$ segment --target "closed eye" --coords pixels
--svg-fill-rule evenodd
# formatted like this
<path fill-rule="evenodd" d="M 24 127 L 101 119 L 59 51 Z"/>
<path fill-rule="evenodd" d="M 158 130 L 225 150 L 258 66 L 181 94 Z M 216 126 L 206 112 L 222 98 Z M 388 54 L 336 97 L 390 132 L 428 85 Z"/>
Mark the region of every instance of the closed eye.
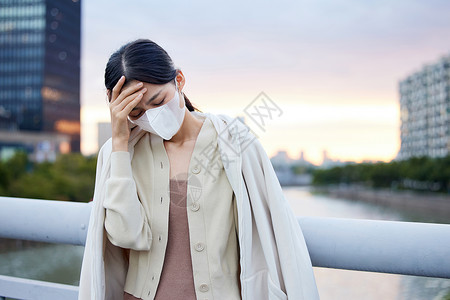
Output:
<path fill-rule="evenodd" d="M 131 118 L 136 119 L 140 118 L 144 112 L 145 111 L 140 111 L 137 115 L 133 115 L 132 116 L 133 112 L 129 115 Z M 160 103 L 154 104 L 154 106 L 158 106 L 162 104 L 165 100 L 165 97 Z"/>
<path fill-rule="evenodd" d="M 134 119 L 138 119 L 142 114 L 144 112 L 141 112 L 136 115 L 134 115 L 130 114 L 129 116 Z"/>

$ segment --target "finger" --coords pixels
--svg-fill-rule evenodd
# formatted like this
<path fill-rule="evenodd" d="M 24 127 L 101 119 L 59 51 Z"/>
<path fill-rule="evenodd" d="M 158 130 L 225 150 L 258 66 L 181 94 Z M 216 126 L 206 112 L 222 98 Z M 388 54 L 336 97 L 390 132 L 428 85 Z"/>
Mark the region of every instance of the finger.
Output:
<path fill-rule="evenodd" d="M 141 82 L 138 83 L 138 84 L 127 87 L 125 90 L 121 91 L 118 97 L 113 100 L 115 103 L 116 104 L 117 104 L 123 101 L 121 100 L 124 99 L 128 96 L 134 93 L 143 87 L 143 83 Z"/>
<path fill-rule="evenodd" d="M 111 102 L 112 102 L 119 96 L 120 92 L 121 89 L 125 80 L 125 76 L 122 75 L 121 77 L 113 88 L 112 91 L 112 95 Z"/>
<path fill-rule="evenodd" d="M 140 90 L 139 90 L 132 94 L 127 97 L 119 103 L 116 106 L 118 110 L 122 110 L 133 101 L 139 96 L 141 100 L 143 95 L 147 90 L 148 89 L 144 88 Z M 138 101 L 133 107 L 137 105 Z M 140 96 L 138 95 L 143 94 Z"/>
<path fill-rule="evenodd" d="M 109 106 L 111 111 L 115 110 L 120 111 L 140 93 L 140 92 L 145 93 L 145 92 L 147 89 L 146 88 L 142 88 L 141 90 L 136 91 L 132 94 L 124 98 L 125 93 L 121 93 L 118 98 L 109 103 Z"/>
<path fill-rule="evenodd" d="M 111 114 L 112 118 L 117 119 L 126 119 L 131 112 L 134 107 L 141 101 L 142 97 L 142 96 L 139 95 L 144 93 L 139 93 L 135 95 L 133 95 L 134 97 L 130 96 L 123 100 L 118 106 L 111 108 Z"/>
<path fill-rule="evenodd" d="M 128 116 L 136 105 L 141 101 L 143 95 L 142 93 L 138 93 L 140 94 L 135 98 L 122 109 L 122 112 Z"/>

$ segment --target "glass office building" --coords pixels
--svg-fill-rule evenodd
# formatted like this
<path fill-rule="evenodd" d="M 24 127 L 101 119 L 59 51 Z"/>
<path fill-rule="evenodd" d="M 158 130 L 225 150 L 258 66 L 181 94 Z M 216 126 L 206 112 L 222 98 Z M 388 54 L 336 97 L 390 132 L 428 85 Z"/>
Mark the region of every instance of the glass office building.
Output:
<path fill-rule="evenodd" d="M 80 77 L 81 5 L 80 0 L 0 0 L 0 147 L 16 147 L 31 148 L 22 137 L 36 136 L 33 148 L 41 143 L 63 143 L 56 145 L 56 152 L 80 152 Z"/>

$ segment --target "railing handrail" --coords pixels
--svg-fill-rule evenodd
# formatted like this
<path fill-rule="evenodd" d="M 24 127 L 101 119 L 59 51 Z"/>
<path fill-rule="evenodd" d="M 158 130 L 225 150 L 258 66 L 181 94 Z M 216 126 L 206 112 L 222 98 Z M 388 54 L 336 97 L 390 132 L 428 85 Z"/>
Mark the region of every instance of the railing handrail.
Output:
<path fill-rule="evenodd" d="M 331 268 L 444 278 L 450 278 L 450 225 L 444 224 L 356 219 L 313 217 L 297 217 L 306 241 L 313 266 Z M 86 203 L 75 203 L 71 202 L 20 198 L 0 197 L 0 237 L 7 238 L 79 245 L 85 244 L 92 202 Z M 0 277 L 0 296 L 4 293 Z M 70 294 L 75 287 L 67 285 Z"/>
<path fill-rule="evenodd" d="M 444 224 L 395 221 L 314 217 L 300 217 L 299 220 L 311 258 L 313 266 L 340 269 L 420 276 L 443 278 L 450 278 L 450 225 Z"/>
<path fill-rule="evenodd" d="M 79 245 L 85 245 L 92 202 L 84 203 L 65 201 L 34 199 L 9 197 L 0 197 L 0 237 L 6 238 L 39 241 L 53 243 L 57 243 Z"/>
<path fill-rule="evenodd" d="M 0 299 L 5 299 L 2 297 L 9 297 L 15 299 L 52 300 L 52 299 L 77 300 L 79 288 L 77 286 L 48 282 L 22 278 L 0 275 Z"/>

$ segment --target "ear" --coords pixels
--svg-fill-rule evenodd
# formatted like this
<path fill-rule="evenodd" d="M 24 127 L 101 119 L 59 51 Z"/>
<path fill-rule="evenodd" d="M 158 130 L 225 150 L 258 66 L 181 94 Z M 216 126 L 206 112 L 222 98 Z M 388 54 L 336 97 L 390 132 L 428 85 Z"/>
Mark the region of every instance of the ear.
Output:
<path fill-rule="evenodd" d="M 185 77 L 182 71 L 180 70 L 182 69 L 177 69 L 178 71 L 177 77 L 182 77 L 177 80 L 179 89 L 181 91 L 183 90 L 185 83 Z"/>
<path fill-rule="evenodd" d="M 108 88 L 106 92 L 108 100 L 110 101 L 110 91 Z"/>

